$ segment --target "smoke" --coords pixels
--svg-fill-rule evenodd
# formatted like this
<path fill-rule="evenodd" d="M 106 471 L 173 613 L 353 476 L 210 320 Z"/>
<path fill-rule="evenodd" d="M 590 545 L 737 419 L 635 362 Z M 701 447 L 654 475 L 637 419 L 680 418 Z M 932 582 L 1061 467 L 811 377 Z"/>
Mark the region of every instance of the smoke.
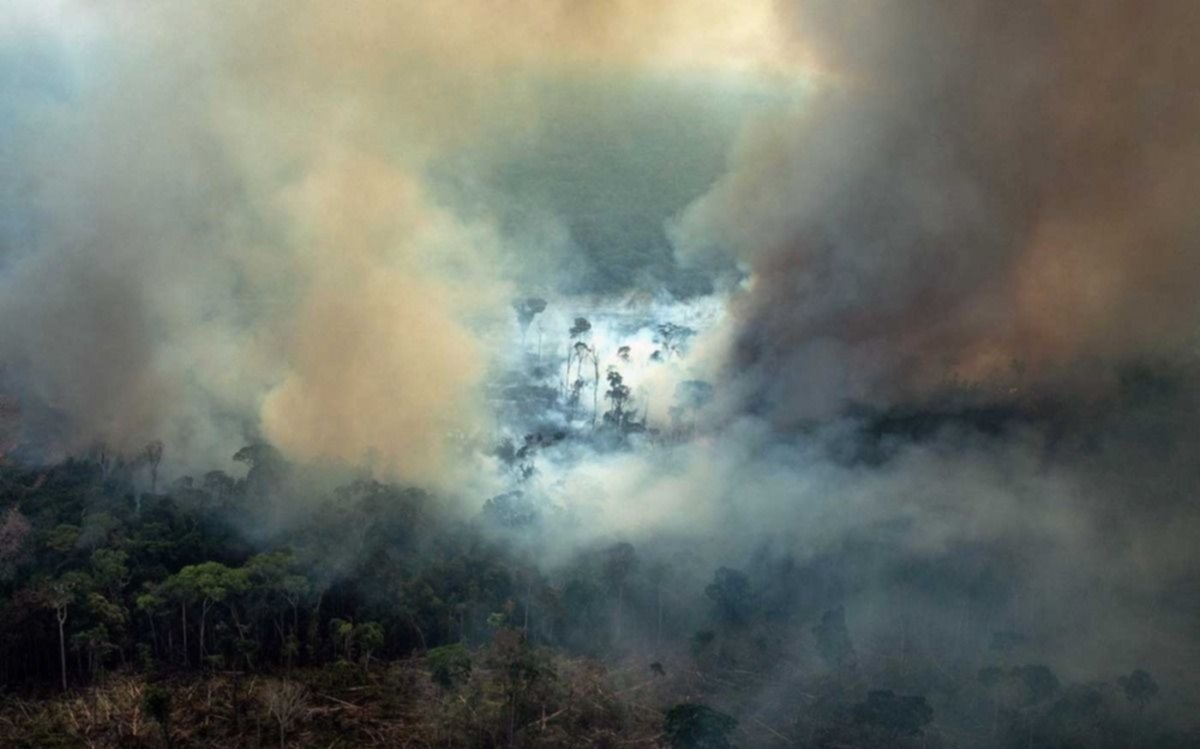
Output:
<path fill-rule="evenodd" d="M 488 332 L 508 312 L 509 284 L 528 261 L 495 230 L 492 207 L 448 204 L 428 175 L 456 152 L 508 137 L 538 120 L 532 81 L 548 72 L 578 69 L 671 70 L 720 63 L 731 73 L 771 67 L 776 54 L 756 36 L 768 4 L 756 3 L 745 24 L 713 29 L 727 4 L 524 2 L 499 7 L 489 3 L 223 3 L 166 9 L 131 4 L 27 3 L 5 0 L 6 29 L 0 30 L 4 191 L 0 228 L 0 354 L 4 390 L 21 405 L 24 450 L 42 458 L 80 451 L 97 442 L 126 453 L 160 437 L 177 471 L 223 462 L 245 441 L 269 440 L 294 459 L 370 464 L 385 475 L 436 484 L 447 470 L 445 439 L 480 429 L 479 385 L 491 353 Z"/>
<path fill-rule="evenodd" d="M 681 253 L 693 259 L 732 251 L 751 276 L 750 290 L 737 302 L 731 375 L 780 424 L 829 413 L 850 401 L 884 406 L 919 399 L 955 380 L 1034 387 L 1069 379 L 1099 381 L 1112 363 L 1149 355 L 1177 356 L 1193 343 L 1200 296 L 1194 269 L 1200 256 L 1196 219 L 1185 198 L 1200 171 L 1200 152 L 1193 134 L 1200 119 L 1194 91 L 1200 67 L 1188 30 L 1198 15 L 1193 3 L 1055 2 L 1029 7 L 991 2 L 893 4 L 817 2 L 781 4 L 781 17 L 819 75 L 814 96 L 790 115 L 764 119 L 743 135 L 728 174 L 673 227 Z"/>
<path fill-rule="evenodd" d="M 963 601 L 980 627 L 1034 631 L 1073 664 L 1135 658 L 1111 647 L 1146 610 L 1163 614 L 1131 644 L 1169 660 L 1175 642 L 1190 643 L 1176 594 L 1195 582 L 1194 533 L 1194 330 L 1200 314 L 1198 219 L 1187 201 L 1200 166 L 1196 6 L 1183 2 L 729 2 L 487 2 L 211 3 L 181 8 L 5 1 L 0 42 L 0 403 L 19 405 L 24 447 L 51 457 L 103 441 L 124 452 L 161 438 L 176 472 L 222 464 L 246 441 L 268 441 L 297 462 L 365 466 L 388 478 L 444 486 L 472 467 L 454 448 L 547 425 L 574 435 L 539 450 L 531 476 L 472 475 L 473 488 L 520 489 L 561 511 L 539 541 L 547 566 L 598 542 L 632 539 L 643 553 L 679 557 L 700 590 L 714 567 L 788 555 L 822 580 L 821 606 L 847 604 L 851 627 L 887 626 L 887 597 L 911 592 L 943 623 Z M 549 402 L 565 393 L 569 330 L 578 315 L 592 320 L 577 410 L 530 405 L 512 424 L 493 424 L 484 385 Z M 678 269 L 657 254 L 658 218 L 703 192 L 669 224 L 678 260 L 737 274 L 706 299 L 640 294 Z M 608 366 L 620 369 L 647 430 L 614 447 L 597 436 Z M 681 385 L 707 380 L 715 397 L 681 438 L 670 414 Z M 658 322 L 705 328 L 687 351 L 653 360 Z M 517 347 L 512 298 L 542 293 L 551 303 Z M 961 413 L 962 382 L 975 384 L 975 400 L 1005 407 L 981 426 Z M 713 186 L 713 155 L 748 110 L 754 114 Z M 715 99 L 681 103 L 653 129 L 662 80 L 675 97 Z M 525 368 L 541 374 L 488 383 L 498 370 Z M 1106 623 L 1079 637 L 1081 615 Z M 711 116 L 716 124 L 683 131 L 688 119 Z M 1150 376 L 1129 379 L 1134 362 L 1149 362 Z M 606 227 L 589 246 L 579 226 Z M 757 101 L 724 109 L 726 95 Z"/>
<path fill-rule="evenodd" d="M 1182 685 L 1194 647 L 1195 612 L 1185 598 L 1198 576 L 1190 539 L 1200 523 L 1194 508 L 1195 323 L 1200 322 L 1200 232 L 1186 199 L 1200 170 L 1197 52 L 1189 37 L 1198 13 L 1189 3 L 856 3 L 780 2 L 777 22 L 791 34 L 786 56 L 812 76 L 811 95 L 785 111 L 760 116 L 742 135 L 723 177 L 669 226 L 681 260 L 720 269 L 732 255 L 746 276 L 733 290 L 726 318 L 696 343 L 696 355 L 674 364 L 670 383 L 709 378 L 716 398 L 695 439 L 625 452 L 590 451 L 571 444 L 545 449 L 525 491 L 560 509 L 541 559 L 565 559 L 590 544 L 631 540 L 646 557 L 674 558 L 700 591 L 718 564 L 752 570 L 765 557 L 796 562 L 800 580 L 755 579 L 760 586 L 810 586 L 815 607 L 845 604 L 851 629 L 864 636 L 894 631 L 898 619 L 923 621 L 931 649 L 962 620 L 973 633 L 968 660 L 981 657 L 991 632 L 1009 629 L 1029 635 L 1041 657 L 1074 676 L 1094 678 L 1144 661 Z"/>

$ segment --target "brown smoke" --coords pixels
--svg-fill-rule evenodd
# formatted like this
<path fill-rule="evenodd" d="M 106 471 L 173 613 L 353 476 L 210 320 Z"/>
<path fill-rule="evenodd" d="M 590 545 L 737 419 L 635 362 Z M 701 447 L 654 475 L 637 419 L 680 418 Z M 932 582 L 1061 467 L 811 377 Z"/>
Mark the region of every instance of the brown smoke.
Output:
<path fill-rule="evenodd" d="M 477 1 L 225 2 L 163 6 L 129 2 L 21 4 L 0 0 L 10 24 L 0 29 L 1 65 L 31 58 L 0 78 L 6 108 L 0 108 L 3 166 L 12 178 L 0 206 L 0 395 L 12 395 L 45 426 L 21 432 L 55 451 L 75 452 L 98 440 L 128 452 L 155 438 L 167 443 L 167 463 L 184 470 L 225 459 L 247 440 L 267 438 L 293 458 L 370 463 L 391 474 L 432 482 L 442 473 L 444 438 L 479 425 L 476 391 L 489 352 L 477 327 L 508 313 L 506 288 L 495 270 L 498 240 L 485 207 L 473 206 L 471 222 L 440 201 L 427 176 L 431 164 L 460 148 L 528 126 L 539 116 L 528 91 L 540 77 L 563 72 L 711 69 L 774 72 L 781 60 L 781 37 L 770 32 L 770 0 L 643 3 L 560 0 Z"/>
<path fill-rule="evenodd" d="M 815 1 L 781 4 L 781 16 L 816 63 L 818 90 L 797 115 L 761 124 L 745 136 L 730 173 L 683 217 L 677 231 L 684 253 L 731 248 L 752 274 L 751 289 L 740 302 L 735 371 L 750 368 L 743 383 L 778 408 L 783 420 L 821 412 L 848 399 L 885 403 L 915 396 L 954 378 L 982 381 L 1048 382 L 1085 367 L 1145 355 L 1183 351 L 1200 315 L 1200 233 L 1188 198 L 1200 174 L 1200 98 L 1200 53 L 1191 37 L 1200 15 L 1195 2 L 1061 1 L 1029 4 L 991 1 L 892 3 Z"/>

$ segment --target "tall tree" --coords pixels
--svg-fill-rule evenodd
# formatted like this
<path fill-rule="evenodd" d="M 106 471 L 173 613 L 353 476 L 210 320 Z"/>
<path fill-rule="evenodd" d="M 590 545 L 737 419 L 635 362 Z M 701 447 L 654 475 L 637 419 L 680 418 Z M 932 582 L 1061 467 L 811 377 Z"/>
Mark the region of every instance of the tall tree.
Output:
<path fill-rule="evenodd" d="M 163 457 L 164 447 L 163 443 L 159 440 L 154 440 L 147 444 L 143 451 L 143 457 L 146 463 L 149 467 L 151 480 L 151 492 L 153 495 L 156 491 L 159 465 Z"/>
<path fill-rule="evenodd" d="M 65 625 L 68 618 L 70 605 L 75 601 L 79 584 L 77 577 L 69 573 L 51 584 L 45 592 L 45 604 L 54 611 L 56 620 L 59 644 L 61 686 L 63 691 L 67 691 L 65 632 Z"/>

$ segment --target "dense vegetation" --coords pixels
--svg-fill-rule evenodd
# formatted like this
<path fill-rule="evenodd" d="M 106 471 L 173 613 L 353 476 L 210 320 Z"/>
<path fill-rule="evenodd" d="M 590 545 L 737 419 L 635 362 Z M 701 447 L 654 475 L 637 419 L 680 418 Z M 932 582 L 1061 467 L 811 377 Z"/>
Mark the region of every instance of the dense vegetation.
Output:
<path fill-rule="evenodd" d="M 537 514 L 516 495 L 494 498 L 468 521 L 428 494 L 369 481 L 354 481 L 285 515 L 280 505 L 297 486 L 293 472 L 271 449 L 252 445 L 237 454 L 249 469 L 241 479 L 216 471 L 157 490 L 158 446 L 134 461 L 113 460 L 102 452 L 42 468 L 3 467 L 0 516 L 0 678 L 6 686 L 0 710 L 0 737 L 10 746 L 618 746 L 1011 746 L 1015 747 L 1194 746 L 1198 736 L 1173 723 L 1174 701 L 1145 670 L 1116 676 L 1108 683 L 1069 684 L 1044 665 L 1024 663 L 1019 633 L 995 632 L 987 654 L 956 659 L 912 641 L 855 643 L 840 609 L 794 591 L 819 584 L 807 571 L 774 561 L 747 571 L 721 567 L 700 587 L 653 552 L 622 543 L 579 550 L 573 559 L 548 572 L 514 535 Z"/>

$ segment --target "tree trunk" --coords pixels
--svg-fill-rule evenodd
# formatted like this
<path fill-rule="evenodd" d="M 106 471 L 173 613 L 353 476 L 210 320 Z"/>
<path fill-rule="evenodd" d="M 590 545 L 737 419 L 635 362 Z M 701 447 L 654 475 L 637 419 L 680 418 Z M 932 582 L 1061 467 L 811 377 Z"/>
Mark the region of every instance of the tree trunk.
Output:
<path fill-rule="evenodd" d="M 566 361 L 566 372 L 564 378 L 564 396 L 569 393 L 570 387 L 570 376 L 572 356 L 572 347 L 570 341 L 568 344 L 568 353 Z"/>
<path fill-rule="evenodd" d="M 317 594 L 316 602 L 312 610 L 307 629 L 307 639 L 306 648 L 310 661 L 315 661 L 318 655 L 319 641 L 319 633 L 320 611 L 323 598 L 323 592 Z"/>
<path fill-rule="evenodd" d="M 204 667 L 205 647 L 205 628 L 207 612 L 209 605 L 206 599 L 202 604 L 202 615 L 199 628 L 199 654 L 201 667 Z"/>
<path fill-rule="evenodd" d="M 412 628 L 416 633 L 420 642 L 422 653 L 428 650 L 425 638 L 422 631 L 411 614 L 406 613 L 406 616 Z"/>
<path fill-rule="evenodd" d="M 592 355 L 594 367 L 593 394 L 593 407 L 592 426 L 595 427 L 598 408 L 598 394 L 599 380 L 598 353 L 593 349 Z"/>
<path fill-rule="evenodd" d="M 529 620 L 530 608 L 532 604 L 532 573 L 527 572 L 527 587 L 526 600 L 524 610 L 524 618 L 523 629 L 526 633 L 528 637 L 529 629 Z"/>
<path fill-rule="evenodd" d="M 160 657 L 161 647 L 158 638 L 153 614 L 148 613 L 147 615 L 152 633 L 152 645 L 153 649 L 152 651 L 155 657 Z"/>
<path fill-rule="evenodd" d="M 616 613 L 616 637 L 619 643 L 622 636 L 623 600 L 623 595 L 624 585 L 623 583 L 618 586 L 617 606 Z"/>
<path fill-rule="evenodd" d="M 189 656 L 187 630 L 186 607 L 186 602 L 181 602 L 182 622 L 183 663 L 186 668 L 189 664 Z"/>
<path fill-rule="evenodd" d="M 60 662 L 62 690 L 67 692 L 66 666 L 64 625 L 67 617 L 67 608 L 64 606 L 56 610 L 56 616 L 58 624 L 58 628 L 60 644 Z"/>

